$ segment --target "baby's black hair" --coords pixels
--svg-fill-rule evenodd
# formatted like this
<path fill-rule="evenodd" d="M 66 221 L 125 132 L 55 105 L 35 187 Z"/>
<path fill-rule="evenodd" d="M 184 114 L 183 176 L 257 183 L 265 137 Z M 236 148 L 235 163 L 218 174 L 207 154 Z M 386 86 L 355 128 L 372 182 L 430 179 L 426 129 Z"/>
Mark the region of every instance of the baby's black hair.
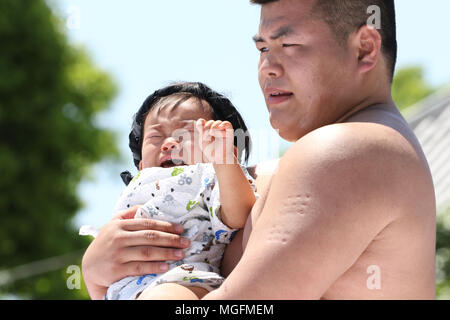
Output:
<path fill-rule="evenodd" d="M 232 125 L 235 131 L 241 129 L 245 135 L 243 149 L 239 146 L 237 137 L 235 134 L 234 144 L 238 149 L 238 158 L 241 162 L 243 150 L 245 153 L 244 163 L 247 163 L 249 157 L 251 141 L 246 124 L 239 113 L 229 99 L 208 87 L 204 84 L 199 82 L 180 82 L 165 87 L 155 91 L 154 93 L 148 96 L 134 117 L 131 131 L 129 135 L 129 146 L 132 152 L 135 166 L 139 169 L 139 163 L 142 158 L 142 145 L 143 129 L 146 116 L 149 112 L 161 98 L 169 96 L 178 93 L 188 93 L 197 98 L 206 101 L 211 107 L 213 120 L 229 121 Z"/>

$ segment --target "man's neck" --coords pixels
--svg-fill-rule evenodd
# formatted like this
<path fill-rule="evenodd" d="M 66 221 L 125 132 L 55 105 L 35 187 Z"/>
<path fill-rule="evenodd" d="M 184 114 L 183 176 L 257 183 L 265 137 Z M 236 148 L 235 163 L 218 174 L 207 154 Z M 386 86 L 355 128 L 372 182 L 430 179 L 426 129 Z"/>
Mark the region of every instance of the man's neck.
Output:
<path fill-rule="evenodd" d="M 397 109 L 393 101 L 390 93 L 387 95 L 374 98 L 367 98 L 362 101 L 351 108 L 343 115 L 334 122 L 337 123 L 343 123 L 348 121 L 352 117 L 374 106 L 378 105 L 382 105 L 390 109 Z"/>

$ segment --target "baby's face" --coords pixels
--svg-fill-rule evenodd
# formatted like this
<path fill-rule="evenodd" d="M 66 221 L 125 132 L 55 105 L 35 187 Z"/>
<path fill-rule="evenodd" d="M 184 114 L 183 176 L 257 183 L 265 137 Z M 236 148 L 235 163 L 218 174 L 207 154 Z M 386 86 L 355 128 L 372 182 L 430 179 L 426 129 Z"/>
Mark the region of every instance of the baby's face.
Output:
<path fill-rule="evenodd" d="M 142 159 L 139 166 L 140 170 L 151 167 L 171 167 L 179 165 L 188 165 L 202 162 L 202 153 L 197 142 L 194 142 L 195 121 L 199 119 L 212 120 L 211 110 L 206 100 L 200 103 L 198 99 L 191 98 L 178 105 L 166 105 L 161 108 L 156 107 L 151 110 L 147 116 L 144 123 L 142 151 Z"/>

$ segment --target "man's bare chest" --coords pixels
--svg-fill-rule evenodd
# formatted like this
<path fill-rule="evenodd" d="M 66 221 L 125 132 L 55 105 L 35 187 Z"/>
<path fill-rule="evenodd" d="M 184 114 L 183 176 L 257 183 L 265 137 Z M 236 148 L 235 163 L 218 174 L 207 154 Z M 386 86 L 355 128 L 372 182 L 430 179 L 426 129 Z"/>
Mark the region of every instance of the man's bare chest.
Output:
<path fill-rule="evenodd" d="M 270 188 L 272 179 L 267 177 L 267 182 L 265 183 L 262 191 L 260 194 L 260 196 L 255 203 L 245 225 L 244 230 L 242 244 L 243 251 L 245 250 L 247 243 L 254 225 L 256 225 L 258 219 L 265 205 Z"/>

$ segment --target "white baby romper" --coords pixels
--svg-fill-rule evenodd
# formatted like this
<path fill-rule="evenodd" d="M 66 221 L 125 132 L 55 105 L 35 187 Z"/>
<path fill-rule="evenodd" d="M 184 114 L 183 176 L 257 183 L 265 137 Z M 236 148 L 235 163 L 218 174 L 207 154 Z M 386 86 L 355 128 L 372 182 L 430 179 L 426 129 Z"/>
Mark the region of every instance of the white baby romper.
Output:
<path fill-rule="evenodd" d="M 115 213 L 136 205 L 143 205 L 136 213 L 135 218 L 149 218 L 182 224 L 185 228 L 182 236 L 190 239 L 191 245 L 185 252 L 184 260 L 177 261 L 168 261 L 170 270 L 162 274 L 150 274 L 125 278 L 111 285 L 104 298 L 108 299 L 135 299 L 144 289 L 168 282 L 181 284 L 187 286 L 197 286 L 202 287 L 210 291 L 219 287 L 223 280 L 219 271 L 220 264 L 225 247 L 231 240 L 237 230 L 230 229 L 220 220 L 220 208 L 219 187 L 212 163 L 199 163 L 199 164 L 169 168 L 154 167 L 142 169 L 121 194 L 115 208 Z M 253 180 L 244 167 L 242 168 L 255 192 Z"/>

